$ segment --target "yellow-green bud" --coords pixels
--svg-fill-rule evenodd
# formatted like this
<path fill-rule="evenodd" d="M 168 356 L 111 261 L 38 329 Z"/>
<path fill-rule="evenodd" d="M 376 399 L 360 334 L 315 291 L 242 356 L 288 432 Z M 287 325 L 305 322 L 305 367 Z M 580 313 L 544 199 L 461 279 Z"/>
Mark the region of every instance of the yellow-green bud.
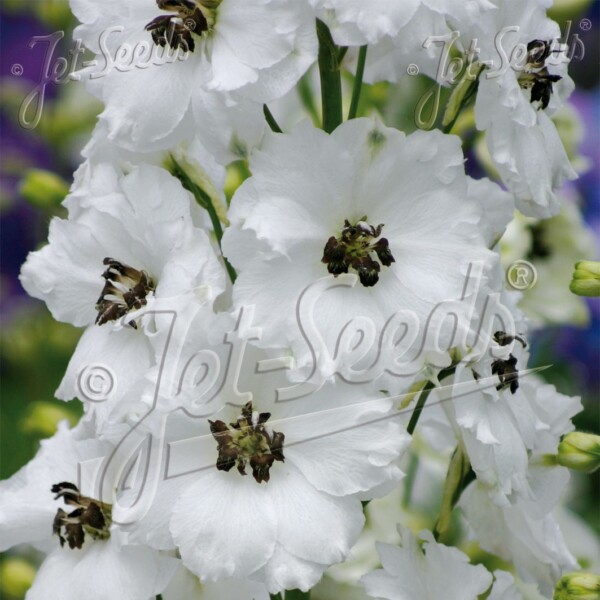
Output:
<path fill-rule="evenodd" d="M 480 64 L 477 63 L 472 65 L 462 78 L 453 89 L 449 99 L 447 103 L 445 112 L 443 116 L 442 124 L 445 128 L 455 121 L 459 113 L 462 109 L 468 97 L 472 92 L 482 68 Z"/>
<path fill-rule="evenodd" d="M 31 169 L 26 172 L 25 176 L 21 182 L 19 190 L 22 196 L 31 203 L 41 208 L 51 208 L 59 205 L 64 199 L 68 193 L 69 187 L 67 183 L 60 177 L 52 172 L 35 169 Z"/>
<path fill-rule="evenodd" d="M 72 17 L 68 3 L 63 0 L 45 0 L 45 2 L 34 3 L 33 9 L 39 18 L 47 24 L 55 27 L 68 25 Z"/>
<path fill-rule="evenodd" d="M 64 407 L 45 401 L 36 401 L 31 404 L 26 417 L 21 423 L 21 428 L 24 433 L 46 437 L 53 436 L 57 429 L 58 423 L 64 420 L 68 420 L 72 426 L 76 424 L 77 418 Z"/>
<path fill-rule="evenodd" d="M 581 432 L 573 432 L 564 436 L 558 447 L 558 453 L 557 462 L 561 465 L 569 468 L 587 473 L 591 473 L 600 468 L 600 436 Z"/>
<path fill-rule="evenodd" d="M 18 557 L 8 557 L 2 563 L 0 570 L 0 577 L 2 597 L 5 595 L 10 598 L 23 598 L 25 594 L 32 584 L 36 574 L 35 568 L 28 562 L 22 558 Z"/>
<path fill-rule="evenodd" d="M 560 579 L 555 589 L 554 596 L 554 600 L 600 600 L 600 576 L 589 573 L 578 572 L 580 573 L 571 573 L 564 576 Z"/>
<path fill-rule="evenodd" d="M 552 19 L 558 22 L 565 21 L 569 19 L 575 21 L 593 2 L 593 0 L 556 0 L 551 8 L 548 9 L 548 16 Z"/>
<path fill-rule="evenodd" d="M 595 297 L 600 296 L 600 262 L 594 261 L 581 261 L 575 264 L 575 271 L 573 275 L 573 279 L 570 285 L 570 289 L 575 295 Z"/>
<path fill-rule="evenodd" d="M 248 177 L 247 168 L 243 160 L 232 162 L 227 168 L 226 177 L 224 188 L 224 193 L 229 201 L 237 189 L 244 181 Z"/>

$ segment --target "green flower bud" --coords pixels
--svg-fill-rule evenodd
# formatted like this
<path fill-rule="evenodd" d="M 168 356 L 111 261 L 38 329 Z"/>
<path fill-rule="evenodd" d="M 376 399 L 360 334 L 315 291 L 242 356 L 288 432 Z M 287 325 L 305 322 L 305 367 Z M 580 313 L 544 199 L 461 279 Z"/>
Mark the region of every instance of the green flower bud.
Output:
<path fill-rule="evenodd" d="M 31 169 L 26 172 L 25 176 L 21 182 L 19 190 L 22 196 L 31 203 L 41 208 L 51 208 L 60 204 L 66 196 L 69 190 L 69 186 L 64 180 L 54 173 L 47 171 L 35 169 Z"/>
<path fill-rule="evenodd" d="M 459 114 L 476 91 L 478 82 L 478 78 L 482 70 L 482 66 L 477 63 L 472 65 L 469 69 L 453 89 L 448 101 L 446 107 L 442 122 L 443 127 L 449 127 L 455 123 Z"/>
<path fill-rule="evenodd" d="M 575 295 L 595 297 L 600 296 L 600 262 L 592 261 L 579 261 L 575 266 L 575 271 L 573 275 L 573 279 L 570 285 L 570 289 Z"/>
<path fill-rule="evenodd" d="M 35 3 L 34 7 L 32 7 L 38 17 L 47 24 L 54 27 L 65 26 L 69 24 L 72 18 L 72 15 L 69 8 L 69 3 L 64 0 L 47 0 L 44 2 Z"/>
<path fill-rule="evenodd" d="M 557 461 L 561 465 L 569 468 L 587 473 L 592 473 L 600 467 L 600 436 L 596 435 L 579 432 L 573 432 L 566 435 L 559 444 Z"/>
<path fill-rule="evenodd" d="M 584 260 L 576 263 L 575 267 L 577 271 L 581 271 L 582 273 L 579 277 L 584 279 L 584 276 L 588 278 L 591 277 L 600 278 L 600 262 L 596 261 L 590 261 Z"/>
<path fill-rule="evenodd" d="M 198 203 L 207 210 L 212 209 L 219 221 L 228 226 L 227 207 L 223 201 L 211 178 L 196 161 L 188 159 L 183 151 L 180 150 L 172 153 L 165 161 L 164 165 L 172 174 L 180 180 L 185 188 L 193 193 Z"/>
<path fill-rule="evenodd" d="M 569 19 L 574 20 L 582 15 L 582 14 L 593 2 L 593 0 L 555 0 L 555 1 L 552 7 L 548 9 L 548 16 L 552 19 L 559 22 L 568 20 Z"/>
<path fill-rule="evenodd" d="M 58 423 L 64 420 L 68 420 L 73 427 L 76 423 L 77 419 L 73 413 L 59 405 L 56 405 L 46 401 L 36 401 L 31 404 L 28 410 L 27 415 L 21 423 L 21 428 L 24 433 L 46 437 L 53 436 L 57 429 Z"/>
<path fill-rule="evenodd" d="M 600 600 L 600 576 L 589 573 L 578 572 L 580 573 L 571 573 L 564 576 L 560 579 L 555 589 L 554 600 Z"/>
<path fill-rule="evenodd" d="M 31 586 L 35 577 L 36 571 L 34 567 L 28 562 L 22 558 L 18 557 L 8 557 L 1 563 L 0 572 L 1 592 L 9 597 L 22 598 Z"/>

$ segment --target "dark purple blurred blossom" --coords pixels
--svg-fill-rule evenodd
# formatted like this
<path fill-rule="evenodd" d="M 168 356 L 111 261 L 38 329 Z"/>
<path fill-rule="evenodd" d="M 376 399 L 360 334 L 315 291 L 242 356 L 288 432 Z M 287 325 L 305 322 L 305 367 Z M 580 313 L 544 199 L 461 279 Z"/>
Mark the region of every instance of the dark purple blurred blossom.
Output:
<path fill-rule="evenodd" d="M 586 221 L 595 232 L 600 240 L 600 137 L 598 133 L 600 129 L 600 89 L 596 88 L 590 91 L 575 91 L 571 98 L 571 102 L 578 112 L 584 124 L 584 136 L 580 150 L 591 162 L 591 170 L 581 175 L 575 184 L 583 199 L 582 210 Z"/>
<path fill-rule="evenodd" d="M 17 187 L 25 169 L 32 167 L 59 171 L 61 166 L 55 161 L 56 154 L 37 134 L 35 130 L 27 130 L 18 125 L 18 101 L 26 96 L 40 80 L 47 45 L 41 43 L 30 49 L 28 45 L 33 36 L 47 35 L 50 31 L 32 17 L 10 14 L 0 11 L 2 23 L 2 36 L 0 40 L 0 72 L 2 87 L 2 104 L 0 108 L 0 149 L 2 160 L 0 167 L 2 200 L 0 248 L 2 259 L 0 270 L 0 315 L 4 318 L 17 305 L 23 302 L 26 296 L 17 279 L 20 267 L 28 252 L 38 245 L 47 232 L 40 213 L 25 202 L 18 194 Z M 50 85 L 47 89 L 47 101 L 56 96 L 57 86 Z"/>

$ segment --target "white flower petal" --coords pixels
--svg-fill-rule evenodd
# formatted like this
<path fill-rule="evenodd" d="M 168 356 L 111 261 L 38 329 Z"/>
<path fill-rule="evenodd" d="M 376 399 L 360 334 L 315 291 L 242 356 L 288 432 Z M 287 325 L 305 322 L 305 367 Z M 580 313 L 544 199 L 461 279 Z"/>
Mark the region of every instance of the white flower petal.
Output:
<path fill-rule="evenodd" d="M 139 546 L 125 546 L 120 549 L 109 541 L 97 541 L 80 550 L 58 549 L 48 556 L 40 568 L 33 585 L 26 595 L 26 600 L 77 600 L 83 598 L 94 600 L 107 600 L 113 598 L 126 598 L 130 600 L 147 600 L 163 590 L 179 565 L 176 559 L 164 556 L 153 550 Z"/>
<path fill-rule="evenodd" d="M 228 577 L 246 577 L 264 565 L 273 554 L 277 532 L 277 520 L 275 508 L 267 486 L 257 484 L 251 476 L 241 477 L 235 471 L 227 473 L 211 469 L 183 492 L 175 505 L 171 522 L 171 533 L 180 550 L 184 565 L 199 576 L 202 581 L 213 581 Z"/>

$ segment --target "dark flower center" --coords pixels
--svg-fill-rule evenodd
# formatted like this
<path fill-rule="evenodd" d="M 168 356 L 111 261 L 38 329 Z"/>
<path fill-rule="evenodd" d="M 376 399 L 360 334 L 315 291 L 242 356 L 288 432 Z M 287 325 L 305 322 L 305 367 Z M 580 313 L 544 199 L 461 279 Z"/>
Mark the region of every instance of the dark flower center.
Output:
<path fill-rule="evenodd" d="M 492 362 L 492 374 L 497 374 L 500 382 L 496 387 L 498 391 L 506 389 L 510 389 L 512 395 L 516 392 L 519 386 L 519 373 L 516 367 L 518 359 L 511 353 L 507 359 L 498 359 Z M 520 342 L 524 349 L 527 347 L 527 341 L 521 336 L 517 335 L 513 336 L 509 335 L 502 331 L 497 331 L 494 335 L 494 340 L 501 346 L 507 346 L 516 340 Z"/>
<path fill-rule="evenodd" d="M 274 431 L 270 434 L 264 426 L 270 417 L 270 413 L 261 413 L 253 412 L 252 402 L 248 402 L 241 410 L 241 414 L 236 423 L 230 423 L 229 427 L 222 421 L 209 421 L 211 433 L 217 442 L 218 448 L 218 457 L 216 465 L 218 470 L 229 471 L 235 464 L 240 475 L 246 475 L 246 466 L 249 461 L 254 479 L 259 483 L 268 482 L 270 478 L 270 468 L 275 460 L 283 462 L 284 458 L 283 452 L 284 434 Z"/>
<path fill-rule="evenodd" d="M 374 286 L 379 281 L 380 264 L 389 267 L 395 260 L 390 250 L 387 238 L 378 239 L 384 226 L 382 223 L 375 228 L 366 222 L 366 216 L 353 225 L 346 219 L 341 234 L 338 238 L 333 236 L 329 238 L 324 249 L 322 260 L 327 266 L 328 272 L 336 276 L 342 273 L 355 272 L 358 276 L 363 286 L 368 287 Z"/>
<path fill-rule="evenodd" d="M 181 50 L 193 52 L 195 48 L 195 41 L 192 33 L 200 36 L 210 29 L 213 14 L 212 10 L 219 3 L 214 0 L 195 1 L 191 0 L 156 0 L 158 7 L 162 10 L 168 11 L 172 14 L 158 16 L 145 26 L 146 30 L 151 32 L 152 38 L 155 44 L 162 47 L 168 46 L 174 49 L 180 48 Z"/>
<path fill-rule="evenodd" d="M 143 270 L 138 270 L 107 257 L 102 263 L 108 267 L 101 276 L 105 279 L 104 287 L 96 305 L 98 313 L 95 323 L 99 325 L 119 319 L 132 310 L 138 309 L 147 304 L 146 296 L 156 288 L 149 275 Z M 133 319 L 129 324 L 134 328 L 138 328 Z"/>
<path fill-rule="evenodd" d="M 81 495 L 78 489 L 73 483 L 63 482 L 52 486 L 51 490 L 55 495 L 55 500 L 62 498 L 66 505 L 76 507 L 69 514 L 60 507 L 57 512 L 53 524 L 53 533 L 59 536 L 61 548 L 67 542 L 70 549 L 82 549 L 86 533 L 95 540 L 100 539 L 104 540 L 110 538 L 111 512 L 111 506 L 90 498 Z"/>
<path fill-rule="evenodd" d="M 552 251 L 547 241 L 545 230 L 541 223 L 528 226 L 532 240 L 530 249 L 526 257 L 527 260 L 538 259 L 544 259 L 548 258 L 552 255 Z"/>
<path fill-rule="evenodd" d="M 521 88 L 531 90 L 530 101 L 532 103 L 540 102 L 538 108 L 544 109 L 548 106 L 553 89 L 553 83 L 557 82 L 563 78 L 558 75 L 553 75 L 549 73 L 545 64 L 546 60 L 552 52 L 557 52 L 552 50 L 552 43 L 541 40 L 532 40 L 527 46 L 527 62 L 523 71 L 519 76 L 518 80 Z"/>

